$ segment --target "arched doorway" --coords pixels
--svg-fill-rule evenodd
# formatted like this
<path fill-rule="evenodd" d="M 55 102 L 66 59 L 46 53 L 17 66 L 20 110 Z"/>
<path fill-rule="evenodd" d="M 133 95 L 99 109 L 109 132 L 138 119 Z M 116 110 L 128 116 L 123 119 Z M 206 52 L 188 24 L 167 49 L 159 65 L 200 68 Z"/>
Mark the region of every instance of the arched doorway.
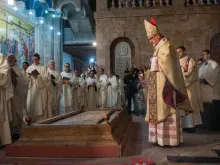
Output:
<path fill-rule="evenodd" d="M 215 34 L 213 37 L 212 37 L 210 45 L 212 58 L 214 60 L 220 64 L 220 33 Z"/>
<path fill-rule="evenodd" d="M 124 75 L 124 71 L 127 64 L 130 68 L 133 62 L 133 59 L 135 55 L 134 54 L 135 50 L 134 45 L 130 39 L 126 37 L 118 37 L 120 38 L 116 38 L 112 43 L 110 48 L 111 54 L 111 59 L 110 64 L 111 69 L 113 72 L 121 77 Z"/>

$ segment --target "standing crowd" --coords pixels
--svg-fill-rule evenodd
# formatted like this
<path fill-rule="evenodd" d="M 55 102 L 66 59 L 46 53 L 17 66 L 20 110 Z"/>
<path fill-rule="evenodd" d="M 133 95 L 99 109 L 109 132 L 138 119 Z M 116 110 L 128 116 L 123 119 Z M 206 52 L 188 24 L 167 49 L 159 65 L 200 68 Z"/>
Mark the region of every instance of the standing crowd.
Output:
<path fill-rule="evenodd" d="M 193 58 L 186 55 L 186 49 L 182 46 L 177 47 L 176 50 L 169 40 L 161 35 L 154 19 L 152 19 L 150 24 L 146 19 L 144 23 L 149 41 L 154 46 L 154 53 L 148 65 L 145 66 L 144 70 L 139 70 L 134 66 L 125 68 L 124 75 L 120 77 L 109 70 L 105 75 L 105 71 L 102 67 L 97 71 L 96 63 L 90 63 L 90 66 L 81 73 L 77 70 L 71 71 L 69 62 L 64 65 L 64 71 L 60 73 L 56 68 L 55 62 L 51 60 L 46 67 L 40 63 L 40 55 L 36 53 L 32 58 L 33 64 L 29 66 L 27 62 L 23 62 L 23 68 L 18 68 L 16 56 L 12 54 L 5 57 L 0 54 L 0 146 L 10 144 L 14 139 L 18 139 L 22 128 L 24 115 L 28 115 L 32 117 L 33 122 L 37 122 L 43 120 L 59 115 L 78 110 L 82 107 L 87 109 L 106 108 L 119 108 L 122 103 L 127 104 L 127 110 L 129 114 L 143 115 L 149 124 L 149 142 L 156 143 L 162 146 L 166 145 L 175 146 L 183 142 L 182 135 L 182 129 L 190 133 L 195 132 L 198 125 L 206 129 L 213 130 L 220 130 L 220 69 L 219 64 L 211 59 L 211 54 L 209 50 L 202 51 L 203 57 L 196 62 Z"/>
<path fill-rule="evenodd" d="M 128 99 L 130 103 L 132 98 L 134 103 L 132 105 L 136 105 L 137 88 L 136 86 L 138 81 L 137 72 L 130 71 L 126 72 L 124 79 L 121 79 L 111 71 L 105 72 L 103 68 L 99 68 L 98 72 L 95 63 L 90 63 L 90 66 L 80 74 L 78 69 L 71 71 L 69 62 L 64 65 L 64 71 L 60 73 L 56 68 L 55 62 L 52 59 L 47 66 L 40 64 L 40 55 L 36 53 L 32 58 L 33 64 L 29 66 L 27 62 L 22 63 L 22 68 L 18 68 L 16 56 L 12 54 L 6 56 L 0 55 L 0 99 L 1 105 L 0 114 L 0 145 L 10 144 L 14 140 L 18 139 L 21 132 L 25 116 L 31 116 L 33 122 L 37 122 L 59 115 L 78 110 L 83 107 L 87 109 L 106 108 L 120 108 L 122 103 L 124 103 Z M 125 96 L 124 88 L 127 88 L 127 93 L 128 97 Z M 128 114 L 132 114 L 130 110 Z M 126 84 L 127 87 L 123 86 Z"/>

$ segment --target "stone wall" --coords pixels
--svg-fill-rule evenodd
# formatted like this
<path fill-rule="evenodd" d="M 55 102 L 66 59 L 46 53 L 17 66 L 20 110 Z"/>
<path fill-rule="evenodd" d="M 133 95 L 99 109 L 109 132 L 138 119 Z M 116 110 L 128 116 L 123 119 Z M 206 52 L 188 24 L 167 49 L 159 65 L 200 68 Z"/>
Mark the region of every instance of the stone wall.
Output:
<path fill-rule="evenodd" d="M 116 38 L 121 37 L 126 37 L 130 39 L 133 43 L 135 47 L 135 54 L 133 59 L 133 63 L 137 66 L 143 68 L 143 66 L 149 63 L 149 59 L 153 53 L 153 47 L 149 43 L 146 37 L 146 33 L 143 22 L 146 17 L 149 21 L 152 15 L 157 21 L 157 23 L 162 35 L 163 35 L 170 39 L 173 43 L 175 47 L 182 45 L 186 47 L 187 51 L 187 54 L 196 58 L 200 58 L 201 52 L 204 49 L 210 49 L 210 40 L 214 34 L 220 33 L 220 11 L 219 9 L 220 5 L 216 6 L 210 6 L 184 7 L 184 4 L 176 1 L 173 6 L 168 8 L 164 7 L 153 9 L 150 8 L 138 9 L 129 8 L 125 9 L 109 9 L 105 11 L 106 7 L 100 4 L 100 9 L 98 5 L 96 14 L 95 12 L 96 24 L 96 34 L 97 48 L 96 53 L 98 66 L 104 67 L 109 70 L 110 66 L 110 59 L 111 54 L 110 48 L 111 44 Z"/>

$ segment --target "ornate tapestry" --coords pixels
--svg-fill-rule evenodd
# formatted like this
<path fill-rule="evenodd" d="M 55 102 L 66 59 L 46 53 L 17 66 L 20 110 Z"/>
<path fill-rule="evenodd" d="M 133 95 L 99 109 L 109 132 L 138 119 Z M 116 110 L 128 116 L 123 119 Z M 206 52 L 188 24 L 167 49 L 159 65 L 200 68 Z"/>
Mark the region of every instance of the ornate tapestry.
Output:
<path fill-rule="evenodd" d="M 157 92 L 156 77 L 156 72 L 150 72 L 149 77 L 148 85 L 149 101 L 149 109 L 148 107 L 149 115 L 149 122 L 152 124 L 156 124 L 157 122 Z"/>

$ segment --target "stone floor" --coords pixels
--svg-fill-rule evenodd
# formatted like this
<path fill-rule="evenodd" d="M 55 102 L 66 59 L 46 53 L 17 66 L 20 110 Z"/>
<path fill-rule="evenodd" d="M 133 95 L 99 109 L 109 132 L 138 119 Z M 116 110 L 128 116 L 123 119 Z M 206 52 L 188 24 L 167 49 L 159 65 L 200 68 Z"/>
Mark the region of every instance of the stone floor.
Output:
<path fill-rule="evenodd" d="M 148 143 L 148 126 L 144 121 L 144 117 L 133 117 L 134 121 L 131 132 L 126 149 L 125 150 L 124 157 L 120 158 L 93 159 L 49 159 L 42 158 L 44 159 L 38 158 L 5 158 L 5 148 L 0 149 L 0 165 L 7 164 L 13 164 L 20 165 L 27 164 L 25 165 L 44 164 L 50 165 L 61 164 L 122 164 L 129 163 L 132 157 L 147 157 L 155 161 L 157 165 L 176 165 L 174 164 L 183 165 L 199 165 L 199 163 L 172 163 L 167 161 L 167 156 L 187 156 L 192 157 L 196 156 L 205 157 L 217 157 L 216 153 L 212 150 L 216 149 L 220 150 L 220 132 L 212 132 L 200 130 L 196 133 L 192 134 L 188 134 L 184 133 L 184 144 L 177 147 L 161 147 Z M 201 165 L 212 165 L 212 163 L 205 163 Z M 220 163 L 215 163 L 215 165 L 220 165 Z"/>

